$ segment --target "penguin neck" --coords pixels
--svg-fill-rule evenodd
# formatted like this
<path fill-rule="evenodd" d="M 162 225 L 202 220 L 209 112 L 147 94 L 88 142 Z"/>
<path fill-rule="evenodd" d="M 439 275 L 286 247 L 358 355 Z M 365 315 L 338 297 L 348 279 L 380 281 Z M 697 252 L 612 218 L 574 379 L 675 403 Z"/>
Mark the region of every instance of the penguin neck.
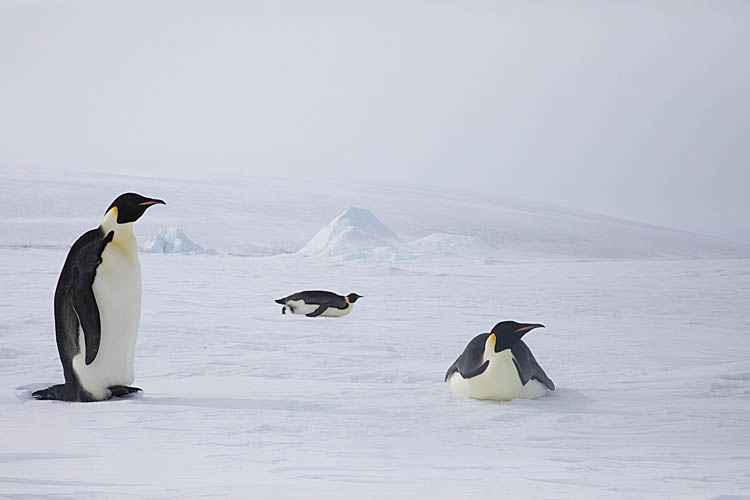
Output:
<path fill-rule="evenodd" d="M 501 334 L 497 335 L 497 342 L 501 349 L 498 353 L 506 350 L 510 350 L 515 343 L 518 342 L 525 333 L 519 334 L 515 333 L 507 334 L 509 333 Z"/>
<path fill-rule="evenodd" d="M 484 355 L 483 361 L 489 360 L 491 361 L 495 360 L 499 360 L 512 359 L 512 354 L 510 349 L 504 349 L 498 352 L 495 352 L 495 346 L 492 342 L 488 342 L 485 344 Z"/>
<path fill-rule="evenodd" d="M 114 230 L 112 243 L 120 247 L 127 252 L 137 254 L 137 244 L 133 229 L 134 222 L 121 224 L 117 222 L 117 209 L 114 207 L 105 214 L 101 224 L 101 228 L 105 235 Z"/>
<path fill-rule="evenodd" d="M 495 356 L 494 347 L 494 343 L 489 341 L 489 338 L 488 340 L 485 344 L 483 359 L 484 361 L 488 360 L 492 360 Z"/>

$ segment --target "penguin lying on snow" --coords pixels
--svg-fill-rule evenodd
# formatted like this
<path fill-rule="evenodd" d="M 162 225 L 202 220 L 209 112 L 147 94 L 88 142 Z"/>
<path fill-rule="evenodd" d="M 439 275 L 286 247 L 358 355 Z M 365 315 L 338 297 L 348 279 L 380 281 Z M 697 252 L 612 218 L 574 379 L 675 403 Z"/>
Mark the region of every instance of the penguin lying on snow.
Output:
<path fill-rule="evenodd" d="M 274 301 L 283 305 L 282 310 L 282 314 L 286 314 L 287 309 L 293 314 L 304 314 L 309 317 L 325 316 L 328 317 L 339 317 L 347 315 L 352 309 L 354 304 L 361 296 L 355 293 L 351 293 L 346 296 L 342 296 L 328 291 L 303 291 Z"/>
<path fill-rule="evenodd" d="M 452 392 L 473 398 L 506 401 L 516 398 L 535 399 L 546 394 L 547 390 L 554 391 L 555 386 L 537 362 L 527 345 L 520 338 L 533 329 L 544 326 L 540 324 L 520 324 L 513 321 L 504 321 L 497 324 L 490 333 L 480 334 L 470 341 L 464 351 L 447 371 L 445 378 Z"/>
<path fill-rule="evenodd" d="M 166 202 L 132 193 L 126 193 L 117 197 L 107 210 L 100 226 L 83 234 L 71 247 L 58 280 L 54 300 L 55 326 L 58 350 L 63 368 L 65 383 L 34 392 L 34 398 L 70 401 L 96 401 L 134 393 L 141 389 L 127 386 L 134 381 L 134 351 L 139 325 L 141 301 L 141 271 L 133 225 L 149 207 Z"/>

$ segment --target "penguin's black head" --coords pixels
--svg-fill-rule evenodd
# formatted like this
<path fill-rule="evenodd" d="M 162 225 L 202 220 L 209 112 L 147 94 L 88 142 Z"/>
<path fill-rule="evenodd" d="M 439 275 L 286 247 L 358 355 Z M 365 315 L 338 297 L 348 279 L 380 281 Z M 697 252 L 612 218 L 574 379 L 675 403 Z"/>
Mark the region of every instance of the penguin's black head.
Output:
<path fill-rule="evenodd" d="M 362 298 L 363 297 L 355 293 L 351 293 L 347 295 L 346 298 L 348 302 L 353 304 L 354 303 L 360 298 Z"/>
<path fill-rule="evenodd" d="M 123 224 L 137 221 L 145 212 L 149 207 L 158 204 L 166 204 L 163 200 L 145 197 L 135 193 L 124 193 L 117 197 L 108 208 L 105 214 L 114 208 L 116 210 L 117 224 Z"/>
<path fill-rule="evenodd" d="M 496 337 L 494 351 L 496 352 L 500 352 L 511 347 L 527 333 L 535 328 L 544 327 L 544 325 L 538 324 L 532 324 L 518 323 L 514 321 L 504 321 L 496 324 L 490 332 Z"/>

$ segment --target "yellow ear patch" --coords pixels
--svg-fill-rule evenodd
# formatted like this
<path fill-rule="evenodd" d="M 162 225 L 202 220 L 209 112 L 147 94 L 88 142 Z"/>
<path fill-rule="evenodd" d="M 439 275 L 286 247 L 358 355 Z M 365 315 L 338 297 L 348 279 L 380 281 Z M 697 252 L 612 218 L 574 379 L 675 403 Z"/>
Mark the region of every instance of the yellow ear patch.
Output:
<path fill-rule="evenodd" d="M 496 343 L 496 337 L 494 333 L 491 333 L 488 339 L 488 341 L 491 341 L 493 345 L 494 344 Z"/>
<path fill-rule="evenodd" d="M 117 218 L 119 214 L 118 209 L 118 208 L 119 207 L 116 206 L 112 207 L 112 209 L 114 212 L 116 218 Z"/>
<path fill-rule="evenodd" d="M 345 301 L 346 299 L 347 304 L 350 304 L 350 300 L 348 296 L 345 296 Z"/>

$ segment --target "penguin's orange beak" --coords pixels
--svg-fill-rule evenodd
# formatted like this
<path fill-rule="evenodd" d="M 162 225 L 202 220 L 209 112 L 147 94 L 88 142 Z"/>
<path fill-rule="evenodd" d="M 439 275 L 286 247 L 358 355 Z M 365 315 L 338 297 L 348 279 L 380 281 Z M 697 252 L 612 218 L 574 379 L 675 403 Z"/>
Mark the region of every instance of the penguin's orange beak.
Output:
<path fill-rule="evenodd" d="M 526 325 L 522 327 L 517 329 L 514 333 L 518 333 L 527 332 L 533 329 L 538 328 L 544 328 L 544 325 L 540 324 L 529 324 L 531 325 Z"/>
<path fill-rule="evenodd" d="M 151 200 L 139 203 L 139 206 L 150 206 L 156 204 L 162 204 L 166 205 L 166 204 L 163 200 L 157 199 L 153 199 Z"/>

